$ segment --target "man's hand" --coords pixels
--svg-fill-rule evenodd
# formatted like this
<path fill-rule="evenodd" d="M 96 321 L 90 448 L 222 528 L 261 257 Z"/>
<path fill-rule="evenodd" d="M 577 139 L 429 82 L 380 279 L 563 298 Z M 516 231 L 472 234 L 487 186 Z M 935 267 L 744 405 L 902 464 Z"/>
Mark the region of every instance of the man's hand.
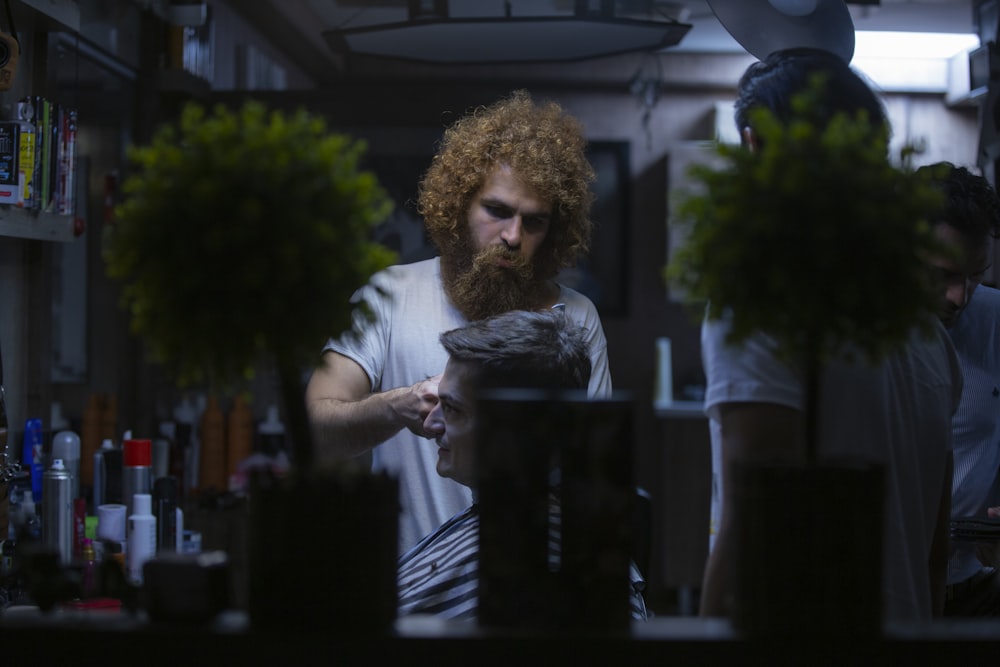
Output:
<path fill-rule="evenodd" d="M 441 377 L 441 373 L 435 376 L 414 384 L 408 389 L 409 399 L 395 404 L 396 411 L 406 423 L 409 430 L 420 437 L 433 438 L 434 434 L 428 433 L 424 427 L 424 423 L 431 410 L 438 404 L 438 387 Z"/>
<path fill-rule="evenodd" d="M 364 454 L 406 428 L 422 437 L 430 437 L 423 427 L 423 421 L 437 403 L 440 375 L 426 379 L 411 386 L 398 387 L 382 392 L 373 392 L 369 377 L 356 361 L 329 350 L 324 356 L 322 365 L 314 371 L 306 390 L 306 402 L 320 461 L 344 461 Z"/>

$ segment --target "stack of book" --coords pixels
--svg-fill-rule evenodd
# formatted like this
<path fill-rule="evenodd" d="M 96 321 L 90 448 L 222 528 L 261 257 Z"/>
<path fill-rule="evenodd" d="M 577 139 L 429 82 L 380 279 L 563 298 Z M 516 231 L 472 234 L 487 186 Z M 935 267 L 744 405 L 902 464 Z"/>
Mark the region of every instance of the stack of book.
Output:
<path fill-rule="evenodd" d="M 20 100 L 17 105 L 17 120 L 0 121 L 0 203 L 62 215 L 72 215 L 75 211 L 74 183 L 76 168 L 76 148 L 77 110 L 48 101 L 39 95 Z"/>

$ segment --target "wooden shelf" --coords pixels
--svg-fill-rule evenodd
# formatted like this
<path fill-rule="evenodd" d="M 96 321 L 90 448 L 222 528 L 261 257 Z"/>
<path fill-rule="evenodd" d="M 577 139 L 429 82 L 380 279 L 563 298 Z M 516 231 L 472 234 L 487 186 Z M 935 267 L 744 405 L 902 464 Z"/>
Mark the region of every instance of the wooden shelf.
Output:
<path fill-rule="evenodd" d="M 29 211 L 9 206 L 0 206 L 0 236 L 5 236 L 50 241 L 69 242 L 75 240 L 73 216 Z"/>
<path fill-rule="evenodd" d="M 156 74 L 156 84 L 160 93 L 166 95 L 176 95 L 199 99 L 206 98 L 211 92 L 211 86 L 208 81 L 185 70 L 170 68 L 159 70 Z"/>

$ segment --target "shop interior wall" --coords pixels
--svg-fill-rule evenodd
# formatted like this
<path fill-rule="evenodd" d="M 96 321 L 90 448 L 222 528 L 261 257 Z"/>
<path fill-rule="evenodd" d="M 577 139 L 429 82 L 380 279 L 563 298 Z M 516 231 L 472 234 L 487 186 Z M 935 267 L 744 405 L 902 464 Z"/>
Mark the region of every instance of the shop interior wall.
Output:
<path fill-rule="evenodd" d="M 708 470 L 707 434 L 701 420 L 676 426 L 657 418 L 652 408 L 656 337 L 667 336 L 673 341 L 674 387 L 702 381 L 696 313 L 671 299 L 660 275 L 666 260 L 670 159 L 679 147 L 713 139 L 716 125 L 717 102 L 730 100 L 737 76 L 751 60 L 742 56 L 687 56 L 662 56 L 666 79 L 652 108 L 644 106 L 629 90 L 629 80 L 646 65 L 643 56 L 615 58 L 569 67 L 538 67 L 519 71 L 443 73 L 436 70 L 361 68 L 333 89 L 252 94 L 275 107 L 296 108 L 304 106 L 328 116 L 332 126 L 368 139 L 373 153 L 402 150 L 429 155 L 444 126 L 471 106 L 486 104 L 522 86 L 539 99 L 555 99 L 583 122 L 589 140 L 624 142 L 629 146 L 628 238 L 623 266 L 627 277 L 627 311 L 603 316 L 615 388 L 629 391 L 636 399 L 635 440 L 631 449 L 638 483 L 648 489 L 654 497 L 654 556 L 650 574 L 653 602 L 665 601 L 671 590 L 699 585 L 707 536 Z M 6 365 L 19 380 L 13 391 L 24 393 L 40 411 L 51 397 L 64 397 L 67 416 L 80 416 L 86 390 L 111 390 L 126 398 L 119 423 L 137 429 L 151 429 L 169 400 L 163 398 L 164 386 L 155 369 L 144 364 L 141 343 L 131 340 L 122 317 L 110 316 L 116 297 L 114 287 L 94 278 L 90 300 L 102 304 L 91 316 L 87 336 L 102 343 L 91 345 L 91 375 L 103 385 L 49 386 L 38 363 L 26 362 L 46 351 L 32 342 L 28 328 L 44 329 L 50 302 L 30 297 L 45 281 L 31 275 L 46 270 L 50 250 L 37 243 L 0 238 L 0 266 L 6 312 L 1 319 Z M 898 139 L 925 139 L 929 150 L 921 159 L 946 159 L 965 164 L 974 164 L 978 114 L 974 107 L 947 108 L 939 95 L 890 95 L 888 106 Z M 95 223 L 88 241 L 93 271 L 99 271 L 99 228 Z M 235 104 L 248 94 L 216 91 L 209 100 Z"/>

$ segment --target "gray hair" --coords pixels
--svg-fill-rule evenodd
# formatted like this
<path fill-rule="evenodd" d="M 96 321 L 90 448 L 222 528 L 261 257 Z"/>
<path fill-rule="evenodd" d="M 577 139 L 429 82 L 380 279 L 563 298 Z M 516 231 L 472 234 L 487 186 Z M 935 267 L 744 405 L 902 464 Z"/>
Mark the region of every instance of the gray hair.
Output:
<path fill-rule="evenodd" d="M 441 334 L 440 341 L 453 360 L 470 363 L 477 368 L 477 378 L 481 387 L 557 389 L 586 389 L 591 375 L 591 364 L 585 329 L 574 323 L 561 309 L 539 311 L 516 310 L 473 322 L 465 326 Z"/>

